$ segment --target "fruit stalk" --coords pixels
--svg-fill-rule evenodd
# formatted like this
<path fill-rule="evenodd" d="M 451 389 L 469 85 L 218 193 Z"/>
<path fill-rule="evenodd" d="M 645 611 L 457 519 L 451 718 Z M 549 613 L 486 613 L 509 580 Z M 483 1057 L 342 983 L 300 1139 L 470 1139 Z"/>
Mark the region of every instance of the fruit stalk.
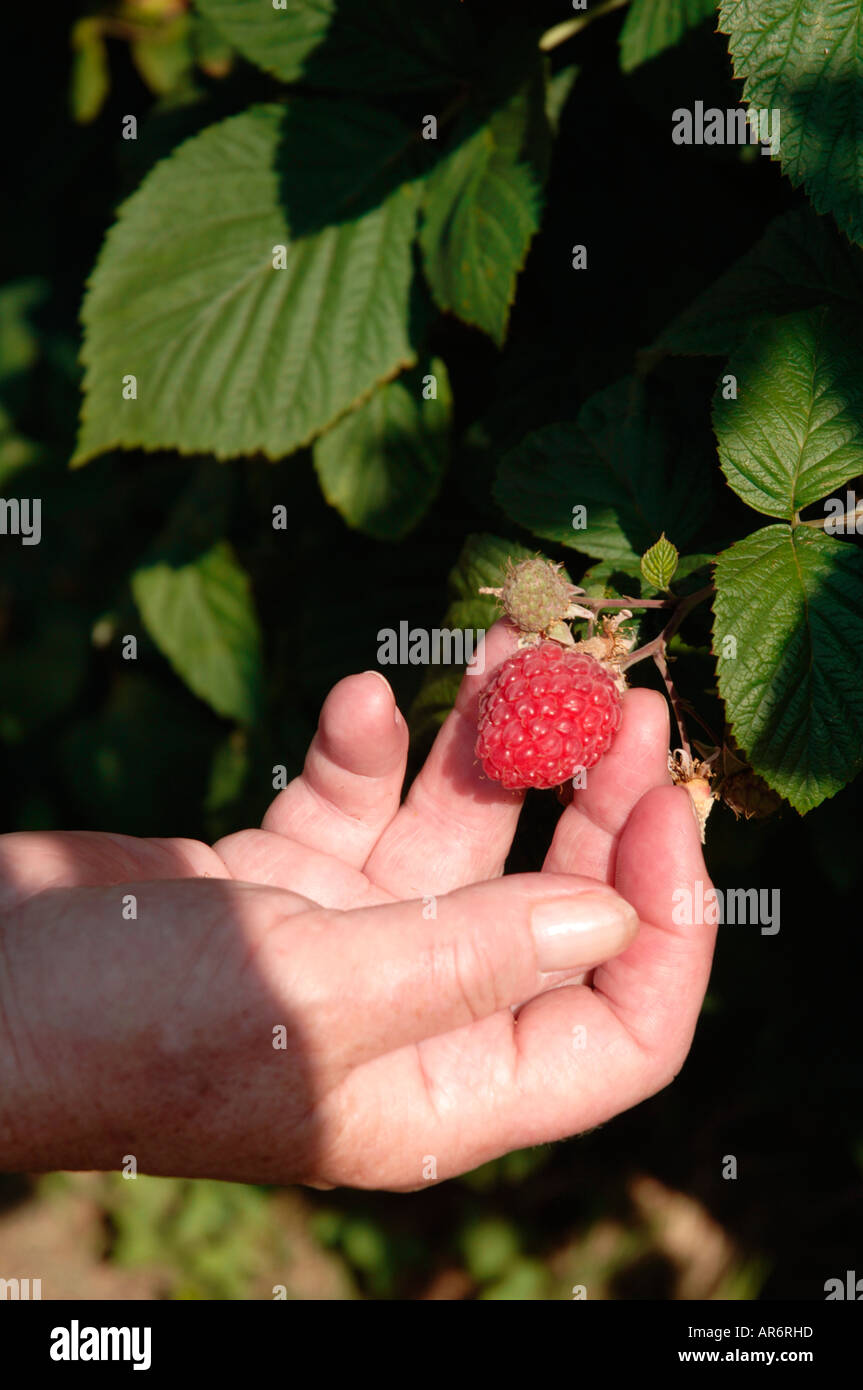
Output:
<path fill-rule="evenodd" d="M 668 668 L 667 657 L 667 645 L 689 612 L 715 591 L 712 583 L 676 602 L 673 613 L 658 636 L 619 661 L 620 670 L 624 671 L 633 664 L 648 657 L 653 659 L 662 678 L 674 714 L 682 749 L 691 757 L 691 751 L 686 731 L 683 714 L 684 704 L 675 687 Z"/>

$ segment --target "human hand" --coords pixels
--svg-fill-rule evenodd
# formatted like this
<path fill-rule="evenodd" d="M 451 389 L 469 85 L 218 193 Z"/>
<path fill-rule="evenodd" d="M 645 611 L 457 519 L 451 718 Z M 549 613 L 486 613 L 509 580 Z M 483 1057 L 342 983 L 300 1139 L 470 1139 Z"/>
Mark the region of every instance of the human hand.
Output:
<path fill-rule="evenodd" d="M 483 778 L 473 756 L 480 677 L 465 677 L 458 701 L 402 806 L 399 802 L 409 735 L 386 683 L 368 672 L 340 682 L 327 698 L 302 776 L 276 797 L 260 830 L 242 831 L 215 844 L 91 834 L 24 833 L 0 837 L 0 1013 L 6 1035 L 0 1094 L 0 1159 L 7 1169 L 118 1168 L 133 1153 L 142 1172 L 267 1182 L 412 1190 L 465 1171 L 509 1150 L 559 1139 L 601 1123 L 669 1083 L 686 1057 L 708 979 L 715 930 L 672 924 L 673 890 L 707 879 L 688 793 L 670 785 L 666 702 L 652 691 L 629 691 L 617 741 L 561 816 L 542 873 L 501 877 L 523 797 Z M 530 926 L 534 910 L 558 903 L 575 929 L 538 940 Z M 487 635 L 487 670 L 513 649 L 512 631 L 500 623 Z M 137 901 L 135 921 L 122 915 L 129 894 Z M 596 965 L 591 984 L 573 983 Z M 273 1046 L 282 1025 L 285 1047 Z"/>

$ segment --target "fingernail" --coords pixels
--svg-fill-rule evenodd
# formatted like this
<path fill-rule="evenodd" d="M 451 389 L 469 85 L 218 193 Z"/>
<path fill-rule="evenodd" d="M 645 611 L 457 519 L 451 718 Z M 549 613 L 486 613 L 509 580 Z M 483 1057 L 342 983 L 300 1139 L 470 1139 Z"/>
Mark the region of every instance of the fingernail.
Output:
<path fill-rule="evenodd" d="M 378 670 L 370 668 L 362 673 L 365 674 L 371 674 L 379 678 L 385 685 L 392 695 L 393 693 L 392 688 L 386 677 Z"/>
<path fill-rule="evenodd" d="M 393 717 L 395 726 L 399 728 L 402 721 L 395 699 L 395 695 L 389 682 L 385 676 L 380 671 L 373 669 L 369 669 L 362 674 L 371 674 L 376 676 L 381 679 L 389 691 L 394 701 L 394 708 Z"/>
<path fill-rule="evenodd" d="M 538 903 L 533 909 L 531 921 L 536 945 L 538 966 L 541 972 L 566 969 L 598 963 L 618 953 L 630 940 L 638 924 L 637 913 L 625 900 L 608 892 L 589 890 L 571 897 Z"/>

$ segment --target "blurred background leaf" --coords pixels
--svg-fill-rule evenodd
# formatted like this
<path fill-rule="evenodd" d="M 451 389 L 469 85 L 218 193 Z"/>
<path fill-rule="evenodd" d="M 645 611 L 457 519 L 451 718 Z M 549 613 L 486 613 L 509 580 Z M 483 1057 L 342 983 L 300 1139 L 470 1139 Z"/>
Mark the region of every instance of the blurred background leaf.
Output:
<path fill-rule="evenodd" d="M 325 499 L 338 510 L 348 524 L 379 540 L 399 540 L 417 524 L 438 492 L 448 460 L 452 399 L 445 363 L 438 357 L 378 388 L 368 400 L 326 432 L 315 444 L 315 466 Z"/>

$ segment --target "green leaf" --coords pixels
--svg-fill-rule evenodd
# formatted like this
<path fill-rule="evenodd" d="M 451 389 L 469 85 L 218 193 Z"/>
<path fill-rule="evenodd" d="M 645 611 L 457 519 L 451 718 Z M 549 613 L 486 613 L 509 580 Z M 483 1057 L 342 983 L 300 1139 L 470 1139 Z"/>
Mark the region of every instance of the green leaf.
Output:
<path fill-rule="evenodd" d="M 104 244 L 84 302 L 85 398 L 76 464 L 115 446 L 213 453 L 217 458 L 260 451 L 273 459 L 291 453 L 415 359 L 408 332 L 412 253 L 418 193 L 414 184 L 398 185 L 379 204 L 368 207 L 369 188 L 379 195 L 383 167 L 392 168 L 406 136 L 396 119 L 356 103 L 299 100 L 288 106 L 258 106 L 204 130 L 155 167 L 122 209 Z M 321 192 L 332 224 L 310 234 L 309 207 Z M 137 399 L 122 399 L 123 378 L 137 378 Z M 274 269 L 275 246 L 286 246 L 286 269 Z M 308 234 L 291 236 L 295 222 Z"/>
<path fill-rule="evenodd" d="M 344 417 L 315 443 L 314 464 L 327 501 L 339 511 L 349 525 L 379 539 L 396 540 L 407 534 L 423 517 L 439 488 L 448 458 L 451 396 L 445 364 L 436 358 L 423 369 L 418 368 L 379 388 L 362 406 Z M 428 374 L 436 378 L 436 399 L 424 399 Z"/>
<path fill-rule="evenodd" d="M 264 0 L 197 0 L 197 6 L 243 56 L 287 83 L 303 79 L 315 87 L 387 92 L 437 87 L 467 75 L 475 41 L 471 20 L 457 0 L 439 0 L 431 7 L 422 0 L 284 0 L 283 8 L 276 9 Z"/>
<path fill-rule="evenodd" d="M 655 544 L 647 550 L 641 558 L 641 571 L 648 583 L 658 590 L 663 591 L 667 589 L 677 569 L 679 554 L 675 546 L 667 539 L 663 533 Z"/>
<path fill-rule="evenodd" d="M 41 445 L 13 432 L 0 405 L 0 489 L 5 489 L 13 477 L 22 470 L 43 462 L 45 458 L 45 450 Z"/>
<path fill-rule="evenodd" d="M 844 311 L 823 307 L 769 321 L 753 331 L 729 363 L 728 372 L 737 378 L 738 399 L 723 399 L 721 387 L 714 401 L 713 422 L 718 441 L 721 466 L 730 485 L 748 505 L 769 515 L 791 520 L 796 512 L 855 477 L 863 466 L 863 348 L 856 320 Z"/>
<path fill-rule="evenodd" d="M 593 597 L 657 597 L 661 592 L 641 573 L 634 572 L 634 566 L 625 573 L 616 563 L 609 561 L 600 561 L 590 567 L 580 579 L 579 584 L 587 595 Z M 674 594 L 681 596 L 695 591 L 709 581 L 709 568 L 715 559 L 715 555 L 698 553 L 679 557 L 674 575 Z"/>
<path fill-rule="evenodd" d="M 443 158 L 426 181 L 420 239 L 426 276 L 437 306 L 487 333 L 500 346 L 504 341 L 519 272 L 525 262 L 531 240 L 539 225 L 542 175 L 539 155 L 527 151 L 534 133 L 536 90 L 533 82 L 477 127 L 475 115 L 468 114 L 454 135 L 454 148 Z"/>
<path fill-rule="evenodd" d="M 143 836 L 162 833 L 166 826 L 154 809 L 168 807 L 175 826 L 194 826 L 200 813 L 212 751 L 213 731 L 209 717 L 202 718 L 201 708 L 181 687 L 169 687 L 131 668 L 115 674 L 106 703 L 98 711 L 68 728 L 59 742 L 59 772 L 65 803 L 71 807 L 78 828 L 97 830 L 108 823 L 116 833 Z"/>
<path fill-rule="evenodd" d="M 23 375 L 35 365 L 39 355 L 39 334 L 29 317 L 50 298 L 50 283 L 42 278 L 29 277 L 9 282 L 0 288 L 0 383 L 5 385 L 8 379 Z"/>
<path fill-rule="evenodd" d="M 448 578 L 448 587 L 451 601 L 447 611 L 447 621 L 456 626 L 489 626 L 501 615 L 500 605 L 494 597 L 480 594 L 479 589 L 501 587 L 505 577 L 508 560 L 518 561 L 536 556 L 538 552 L 529 550 L 517 542 L 484 533 L 472 533 L 466 537 L 462 550 Z M 471 622 L 464 624 L 455 621 L 455 615 L 463 617 L 471 614 Z M 566 571 L 562 569 L 561 574 L 568 579 Z"/>
<path fill-rule="evenodd" d="M 863 253 L 837 232 L 834 224 L 805 208 L 781 215 L 769 225 L 763 237 L 708 288 L 662 332 L 649 352 L 662 353 L 723 355 L 731 351 L 749 329 L 774 316 L 831 302 L 863 306 Z"/>
<path fill-rule="evenodd" d="M 549 1270 L 540 1260 L 528 1257 L 521 1257 L 514 1262 L 503 1277 L 485 1287 L 479 1295 L 480 1300 L 497 1301 L 545 1301 L 549 1299 L 552 1280 Z"/>
<path fill-rule="evenodd" d="M 191 49 L 195 60 L 204 72 L 213 77 L 223 77 L 231 70 L 235 56 L 233 47 L 225 38 L 222 32 L 209 20 L 202 15 L 193 15 L 190 36 Z"/>
<path fill-rule="evenodd" d="M 209 782 L 204 806 L 211 818 L 223 811 L 239 798 L 248 775 L 250 764 L 246 730 L 234 729 L 224 741 L 217 747 L 213 756 Z"/>
<path fill-rule="evenodd" d="M 724 0 L 720 7 L 720 29 L 728 35 L 735 76 L 745 79 L 743 93 L 747 106 L 781 113 L 780 161 L 794 186 L 803 185 L 818 212 L 832 212 L 842 230 L 854 241 L 863 238 L 863 201 L 860 194 L 863 177 L 863 48 L 860 41 L 860 5 L 845 0 L 768 0 Z"/>
<path fill-rule="evenodd" d="M 855 548 L 810 528 L 770 525 L 739 542 L 717 558 L 713 648 L 718 657 L 719 688 L 734 737 L 757 773 L 803 814 L 840 790 L 863 766 L 863 557 Z"/>
<path fill-rule="evenodd" d="M 79 124 L 88 124 L 98 117 L 110 90 L 110 66 L 107 46 L 102 31 L 102 16 L 93 16 L 77 20 L 72 29 L 70 39 L 73 51 L 71 84 L 69 98 L 73 119 Z"/>
<path fill-rule="evenodd" d="M 148 631 L 174 669 L 194 693 L 209 703 L 220 715 L 249 723 L 256 716 L 261 684 L 261 638 L 248 579 L 228 542 L 220 541 L 193 560 L 176 568 L 167 562 L 142 565 L 131 577 L 132 592 Z"/>
<path fill-rule="evenodd" d="M 701 470 L 694 470 L 686 439 L 648 398 L 643 384 L 627 377 L 585 401 L 575 423 L 551 424 L 529 434 L 522 443 L 503 458 L 493 493 L 507 514 L 532 533 L 640 573 L 640 557 L 667 528 L 683 545 L 709 511 L 709 495 L 697 482 Z M 586 526 L 582 527 L 579 509 L 586 509 Z"/>
<path fill-rule="evenodd" d="M 476 1283 L 483 1283 L 498 1277 L 503 1277 L 520 1255 L 520 1242 L 517 1225 L 493 1215 L 469 1222 L 460 1234 L 459 1243 L 467 1270 Z"/>
<path fill-rule="evenodd" d="M 625 594 L 635 598 L 641 596 L 642 576 L 631 572 L 624 572 L 614 561 L 600 561 L 589 567 L 579 581 L 579 585 L 589 597 L 617 597 Z"/>
<path fill-rule="evenodd" d="M 142 79 L 153 93 L 160 96 L 169 94 L 179 87 L 190 71 L 194 63 L 189 15 L 180 15 L 175 21 L 133 41 L 130 46 L 130 56 Z"/>
<path fill-rule="evenodd" d="M 90 652 L 88 615 L 85 610 L 69 602 L 46 601 L 44 597 L 34 615 L 34 629 L 14 646 L 5 647 L 0 653 L 0 739 L 10 743 L 16 743 L 62 712 L 77 698 L 85 679 Z"/>
<path fill-rule="evenodd" d="M 619 36 L 621 69 L 628 72 L 664 50 L 677 44 L 688 30 L 698 25 L 716 12 L 717 0 L 634 0 L 628 9 L 625 21 Z"/>
<path fill-rule="evenodd" d="M 704 553 L 696 553 L 682 556 L 679 560 L 674 577 L 674 591 L 677 595 L 692 592 L 704 585 L 710 578 L 708 571 L 716 558 L 714 554 Z"/>
<path fill-rule="evenodd" d="M 463 672 L 451 667 L 428 667 L 422 685 L 410 708 L 408 720 L 413 740 L 423 743 L 430 742 L 452 709 L 458 694 Z"/>
<path fill-rule="evenodd" d="M 572 92 L 579 70 L 576 65 L 572 64 L 561 69 L 547 78 L 547 87 L 545 103 L 545 113 L 551 131 L 557 133 L 564 109 Z"/>
<path fill-rule="evenodd" d="M 50 284 L 42 278 L 24 278 L 9 282 L 0 288 L 0 479 L 37 460 L 43 452 L 41 448 L 22 437 L 18 430 L 19 422 L 32 416 L 36 397 L 36 366 L 47 354 L 49 339 L 32 320 L 50 297 Z"/>

